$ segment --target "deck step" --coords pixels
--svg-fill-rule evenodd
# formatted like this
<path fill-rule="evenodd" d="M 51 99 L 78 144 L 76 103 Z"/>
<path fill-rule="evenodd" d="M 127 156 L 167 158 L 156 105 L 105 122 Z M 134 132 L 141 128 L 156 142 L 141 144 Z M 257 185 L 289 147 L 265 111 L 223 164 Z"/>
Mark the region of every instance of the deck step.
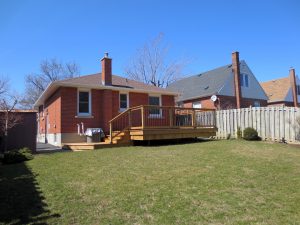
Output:
<path fill-rule="evenodd" d="M 78 151 L 93 150 L 107 148 L 117 147 L 128 146 L 128 144 L 124 143 L 113 143 L 111 144 L 106 142 L 103 142 L 99 143 L 67 143 L 63 144 L 63 149 L 66 149 L 74 151 Z"/>

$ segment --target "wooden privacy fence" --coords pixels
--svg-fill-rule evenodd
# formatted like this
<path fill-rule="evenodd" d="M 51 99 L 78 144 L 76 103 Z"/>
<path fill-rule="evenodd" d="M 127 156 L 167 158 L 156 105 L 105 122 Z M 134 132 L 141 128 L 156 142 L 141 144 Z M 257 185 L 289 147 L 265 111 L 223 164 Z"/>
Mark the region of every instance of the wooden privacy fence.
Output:
<path fill-rule="evenodd" d="M 252 127 L 257 130 L 260 137 L 264 140 L 280 141 L 283 137 L 288 142 L 300 142 L 300 112 L 299 108 L 289 107 L 250 107 L 250 108 L 222 110 L 216 112 L 216 126 L 218 129 L 217 138 L 223 139 L 229 136 L 237 138 L 237 133 L 238 128 L 239 126 L 242 132 L 246 127 Z"/>

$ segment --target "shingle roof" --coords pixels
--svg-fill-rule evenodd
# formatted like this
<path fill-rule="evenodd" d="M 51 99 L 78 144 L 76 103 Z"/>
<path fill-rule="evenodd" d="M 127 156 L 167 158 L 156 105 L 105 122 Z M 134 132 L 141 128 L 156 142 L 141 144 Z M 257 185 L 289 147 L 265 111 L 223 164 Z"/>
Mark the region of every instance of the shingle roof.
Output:
<path fill-rule="evenodd" d="M 181 93 L 178 100 L 183 101 L 189 99 L 210 96 L 218 93 L 225 83 L 232 75 L 232 64 L 228 64 L 230 65 L 223 66 L 203 73 L 182 79 L 171 84 L 168 89 L 172 91 L 177 91 Z"/>
<path fill-rule="evenodd" d="M 167 92 L 169 93 L 171 91 L 164 88 L 157 87 L 152 85 L 148 85 L 144 83 L 129 79 L 115 75 L 112 75 L 112 86 L 115 87 L 143 90 L 147 91 L 160 92 L 162 93 Z M 105 86 L 102 84 L 101 77 L 101 73 L 97 73 L 97 74 L 86 75 L 84 76 L 68 79 L 60 81 L 60 83 L 68 84 L 72 85 L 87 85 L 96 86 L 94 85 Z"/>
<path fill-rule="evenodd" d="M 286 78 L 282 78 L 265 82 L 260 83 L 260 84 L 269 98 L 269 102 L 284 101 L 287 95 L 290 88 L 290 81 L 289 77 L 284 77 Z"/>

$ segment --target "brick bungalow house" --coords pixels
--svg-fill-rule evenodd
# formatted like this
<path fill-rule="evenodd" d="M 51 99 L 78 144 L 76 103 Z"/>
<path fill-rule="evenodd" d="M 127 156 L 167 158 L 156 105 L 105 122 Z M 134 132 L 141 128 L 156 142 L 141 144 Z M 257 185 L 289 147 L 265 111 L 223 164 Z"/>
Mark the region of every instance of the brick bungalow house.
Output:
<path fill-rule="evenodd" d="M 174 97 L 178 94 L 172 91 L 152 86 L 139 82 L 118 76 L 112 74 L 112 60 L 107 53 L 101 61 L 102 65 L 102 72 L 95 74 L 83 76 L 75 78 L 52 82 L 42 94 L 35 104 L 35 108 L 38 109 L 39 114 L 38 123 L 38 140 L 42 142 L 47 142 L 58 146 L 64 143 L 77 143 L 86 141 L 85 136 L 78 135 L 78 130 L 84 125 L 84 130 L 87 128 L 102 128 L 105 134 L 109 134 L 109 121 L 121 112 L 130 107 L 145 105 L 174 106 L 175 102 Z"/>
<path fill-rule="evenodd" d="M 277 79 L 264 82 L 260 83 L 263 88 L 269 99 L 268 102 L 268 106 L 283 106 L 298 107 L 299 105 L 298 99 L 300 98 L 300 82 L 299 78 L 295 75 L 295 69 L 291 68 L 289 72 L 289 76 L 287 77 Z"/>
<path fill-rule="evenodd" d="M 221 67 L 196 75 L 182 79 L 171 84 L 168 88 L 171 91 L 176 91 L 180 93 L 179 97 L 176 100 L 177 104 L 184 107 L 205 108 L 219 109 L 238 108 L 245 108 L 251 106 L 255 107 L 266 106 L 268 99 L 263 89 L 250 69 L 244 60 L 239 61 L 239 53 L 235 51 L 232 55 L 232 64 Z M 214 94 L 216 97 L 213 102 L 211 98 Z"/>

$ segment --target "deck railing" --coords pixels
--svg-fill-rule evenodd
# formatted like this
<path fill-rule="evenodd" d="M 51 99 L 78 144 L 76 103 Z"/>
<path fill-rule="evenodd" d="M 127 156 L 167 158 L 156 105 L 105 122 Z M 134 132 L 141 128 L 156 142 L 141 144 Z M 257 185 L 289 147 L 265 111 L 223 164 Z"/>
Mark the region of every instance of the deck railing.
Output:
<path fill-rule="evenodd" d="M 132 129 L 146 129 L 153 128 L 157 129 L 162 128 L 195 128 L 215 127 L 216 123 L 216 115 L 215 110 L 211 109 L 206 109 L 184 108 L 179 107 L 159 106 L 141 105 L 143 106 L 139 106 L 130 108 L 123 112 L 118 115 L 109 122 L 110 128 L 110 141 L 120 133 Z"/>

